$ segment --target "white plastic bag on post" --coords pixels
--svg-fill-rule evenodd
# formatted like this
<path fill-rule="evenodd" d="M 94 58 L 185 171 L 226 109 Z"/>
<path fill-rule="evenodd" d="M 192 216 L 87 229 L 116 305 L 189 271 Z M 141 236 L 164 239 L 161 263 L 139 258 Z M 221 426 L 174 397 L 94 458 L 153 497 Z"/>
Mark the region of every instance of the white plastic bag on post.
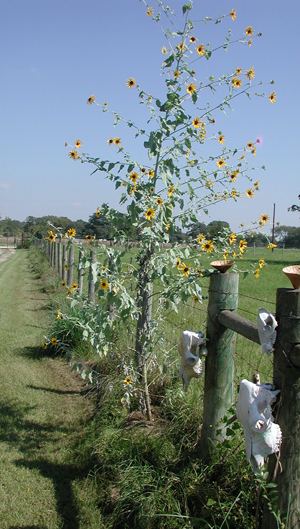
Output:
<path fill-rule="evenodd" d="M 278 325 L 276 320 L 274 316 L 268 311 L 264 308 L 260 308 L 258 313 L 257 322 L 258 332 L 262 350 L 263 353 L 271 354 L 273 352 L 273 348 L 276 338 L 277 333 L 276 329 Z"/>
<path fill-rule="evenodd" d="M 240 384 L 236 410 L 236 414 L 243 427 L 244 432 L 247 458 L 256 474 L 260 468 L 265 462 L 265 458 L 269 455 L 278 452 L 280 448 L 282 437 L 280 426 L 273 422 L 271 406 L 280 391 L 272 389 L 272 385 L 268 384 L 259 385 L 244 379 Z"/>
<path fill-rule="evenodd" d="M 201 357 L 206 356 L 207 354 L 205 335 L 201 332 L 195 332 L 186 330 L 182 332 L 179 345 L 179 351 L 181 359 L 180 375 L 182 379 L 184 390 L 186 391 L 190 382 L 191 378 L 200 378 L 202 371 L 202 364 Z"/>

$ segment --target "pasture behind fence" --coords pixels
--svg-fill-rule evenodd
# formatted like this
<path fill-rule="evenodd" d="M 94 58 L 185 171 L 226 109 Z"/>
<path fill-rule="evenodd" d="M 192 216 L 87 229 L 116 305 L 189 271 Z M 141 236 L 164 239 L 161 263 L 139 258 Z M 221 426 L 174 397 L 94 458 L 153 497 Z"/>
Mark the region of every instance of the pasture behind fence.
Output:
<path fill-rule="evenodd" d="M 259 372 L 264 382 L 269 382 L 273 372 L 274 385 L 280 390 L 280 399 L 276 409 L 276 419 L 282 430 L 283 440 L 279 466 L 274 456 L 269 457 L 269 475 L 277 484 L 279 496 L 279 509 L 283 516 L 289 513 L 288 527 L 299 527 L 300 499 L 300 347 L 300 289 L 284 288 L 278 289 L 276 301 L 259 298 L 246 294 L 239 296 L 239 274 L 230 271 L 225 273 L 216 272 L 211 275 L 208 290 L 208 300 L 202 305 L 187 302 L 176 316 L 171 310 L 165 318 L 170 322 L 168 335 L 163 338 L 170 349 L 177 348 L 178 333 L 186 328 L 191 327 L 196 331 L 207 327 L 208 353 L 206 361 L 204 387 L 203 420 L 201 439 L 202 456 L 209 458 L 214 446 L 226 439 L 226 429 L 222 422 L 224 417 L 234 402 L 239 381 L 244 377 L 251 380 L 253 374 Z M 69 287 L 74 280 L 75 269 L 74 244 L 67 245 L 63 242 L 38 241 L 38 244 L 46 254 L 52 267 L 57 271 L 62 281 L 66 280 Z M 262 355 L 256 322 L 258 308 L 265 305 L 270 311 L 275 312 L 278 326 L 274 355 Z M 77 280 L 80 294 L 85 291 L 90 302 L 94 302 L 95 286 L 93 268 L 96 258 L 95 249 L 90 249 L 89 269 L 83 269 L 81 252 L 76 262 Z M 277 520 L 266 508 L 262 525 L 263 529 L 277 529 Z M 237 354 L 242 360 L 237 371 L 235 366 Z M 240 313 L 238 311 L 239 299 L 242 303 Z M 82 286 L 86 276 L 88 285 Z"/>

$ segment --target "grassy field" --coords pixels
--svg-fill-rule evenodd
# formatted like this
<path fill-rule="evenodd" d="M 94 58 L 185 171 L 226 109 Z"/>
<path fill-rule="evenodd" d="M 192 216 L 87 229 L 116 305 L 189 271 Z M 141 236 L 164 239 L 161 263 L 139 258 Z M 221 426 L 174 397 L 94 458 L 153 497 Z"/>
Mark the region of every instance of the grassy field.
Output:
<path fill-rule="evenodd" d="M 246 461 L 240 426 L 235 422 L 227 441 L 218 448 L 214 459 L 209 466 L 204 465 L 199 457 L 199 443 L 202 418 L 203 378 L 191 382 L 188 392 L 183 393 L 178 374 L 179 361 L 177 347 L 179 336 L 184 329 L 206 330 L 206 299 L 202 303 L 189 302 L 180 307 L 178 313 L 170 310 L 156 340 L 156 350 L 159 367 L 151 373 L 150 386 L 154 419 L 153 424 L 147 424 L 138 412 L 129 413 L 122 404 L 124 393 L 124 365 L 132 356 L 134 327 L 126 329 L 121 338 L 116 344 L 116 351 L 106 360 L 99 361 L 98 401 L 99 411 L 91 422 L 83 429 L 81 439 L 76 448 L 76 456 L 83 467 L 92 460 L 94 465 L 93 474 L 98 506 L 101 511 L 98 529 L 189 529 L 193 528 L 210 529 L 252 529 L 256 528 L 257 484 Z M 281 270 L 284 265 L 299 262 L 300 252 L 276 250 L 272 253 L 266 250 L 256 250 L 256 256 L 250 252 L 240 265 L 247 269 L 251 263 L 263 258 L 268 262 L 259 279 L 250 276 L 240 279 L 240 295 L 239 312 L 245 317 L 255 321 L 259 307 L 263 306 L 274 313 L 276 288 L 290 286 Z M 239 337 L 237 341 L 235 353 L 235 376 L 236 388 L 242 377 L 251 378 L 254 371 L 259 371 L 263 382 L 272 380 L 272 358 L 262 354 L 258 345 Z M 72 350 L 75 359 L 80 357 L 97 359 L 83 342 L 76 345 Z M 64 296 L 63 290 L 59 289 L 52 293 L 56 306 L 61 303 Z M 209 280 L 203 279 L 203 295 L 207 294 Z M 135 252 L 127 255 L 127 262 L 134 260 Z M 87 524 L 86 529 L 95 527 Z M 43 263 L 45 272 L 48 265 Z M 238 506 L 233 507 L 238 498 Z"/>
<path fill-rule="evenodd" d="M 0 308 L 0 339 L 1 343 L 0 362 L 1 393 L 0 400 L 0 457 L 1 473 L 0 496 L 0 529 L 99 529 L 100 517 L 94 490 L 87 476 L 89 469 L 78 463 L 72 455 L 71 446 L 76 440 L 91 414 L 91 405 L 81 394 L 82 383 L 73 376 L 64 360 L 50 357 L 41 350 L 40 344 L 49 327 L 51 307 L 44 285 L 36 272 L 32 270 L 26 250 L 17 250 L 15 254 L 0 265 L 0 289 L 1 293 Z"/>

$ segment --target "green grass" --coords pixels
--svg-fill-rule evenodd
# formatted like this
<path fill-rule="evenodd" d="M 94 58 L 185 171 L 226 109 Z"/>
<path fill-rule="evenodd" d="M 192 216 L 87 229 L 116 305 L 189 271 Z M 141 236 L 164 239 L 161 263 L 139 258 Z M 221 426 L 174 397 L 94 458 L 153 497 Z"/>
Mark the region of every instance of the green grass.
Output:
<path fill-rule="evenodd" d="M 62 359 L 48 357 L 41 351 L 40 344 L 48 329 L 50 321 L 49 298 L 41 281 L 42 274 L 30 264 L 27 250 L 18 250 L 13 257 L 0 265 L 0 285 L 1 297 L 0 306 L 1 322 L 0 331 L 1 351 L 0 374 L 1 384 L 0 407 L 0 458 L 1 466 L 0 511 L 1 529 L 33 528 L 40 529 L 98 529 L 102 527 L 93 480 L 88 477 L 89 468 L 73 457 L 72 446 L 77 440 L 91 414 L 91 404 L 80 395 L 81 386 Z M 50 283 L 55 280 L 47 270 Z"/>
<path fill-rule="evenodd" d="M 84 467 L 93 464 L 93 485 L 86 495 L 93 502 L 96 498 L 102 514 L 101 522 L 104 529 L 186 529 L 191 528 L 212 529 L 254 529 L 256 524 L 257 484 L 245 458 L 241 428 L 236 422 L 230 425 L 226 442 L 217 448 L 212 463 L 207 467 L 199 457 L 199 441 L 201 432 L 203 389 L 203 378 L 192 381 L 187 394 L 183 394 L 178 375 L 179 361 L 177 347 L 180 334 L 184 329 L 198 330 L 206 328 L 208 279 L 203 278 L 203 304 L 195 303 L 191 300 L 180 307 L 178 313 L 169 311 L 156 339 L 155 350 L 158 360 L 153 363 L 150 378 L 150 389 L 153 407 L 154 423 L 148 424 L 134 412 L 129 414 L 122 404 L 124 393 L 124 363 L 130 363 L 134 338 L 134 326 L 124 326 L 121 338 L 117 342 L 113 357 L 99 361 L 99 374 L 97 396 L 99 411 L 83 429 L 81 435 L 72 446 L 74 457 Z M 256 320 L 258 308 L 263 306 L 275 313 L 276 288 L 289 286 L 288 280 L 281 271 L 283 266 L 299 262 L 300 252 L 296 250 L 277 250 L 273 252 L 263 249 L 250 250 L 239 264 L 244 270 L 263 257 L 267 263 L 259 279 L 255 279 L 251 274 L 244 278 L 241 273 L 240 282 L 239 313 L 252 321 Z M 238 336 L 235 352 L 235 386 L 244 377 L 250 378 L 255 371 L 260 371 L 262 381 L 270 381 L 272 377 L 272 356 L 262 355 L 259 346 Z M 73 358 L 96 358 L 72 331 Z M 49 287 L 53 289 L 53 279 L 49 278 L 47 263 L 38 262 L 37 269 L 44 267 L 43 280 L 50 282 Z M 54 290 L 55 305 L 64 304 L 62 290 Z M 126 266 L 136 258 L 136 248 L 126 255 Z M 65 323 L 58 320 L 52 329 L 60 330 Z M 209 264 L 209 258 L 203 264 Z"/>

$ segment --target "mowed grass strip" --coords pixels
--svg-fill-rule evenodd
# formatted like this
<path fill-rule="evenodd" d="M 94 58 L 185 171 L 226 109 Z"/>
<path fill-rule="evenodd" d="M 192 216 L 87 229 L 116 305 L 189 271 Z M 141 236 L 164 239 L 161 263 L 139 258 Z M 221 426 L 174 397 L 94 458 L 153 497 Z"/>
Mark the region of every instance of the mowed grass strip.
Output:
<path fill-rule="evenodd" d="M 42 291 L 42 286 L 30 270 L 27 250 L 18 250 L 12 257 L 0 265 L 0 377 L 1 383 L 0 408 L 0 529 L 32 528 L 37 529 L 99 529 L 101 522 L 92 482 L 87 477 L 88 469 L 73 461 L 71 446 L 77 439 L 91 413 L 90 404 L 80 393 L 81 385 L 74 377 L 64 361 L 41 354 L 40 345 L 49 323 L 49 298 Z"/>

